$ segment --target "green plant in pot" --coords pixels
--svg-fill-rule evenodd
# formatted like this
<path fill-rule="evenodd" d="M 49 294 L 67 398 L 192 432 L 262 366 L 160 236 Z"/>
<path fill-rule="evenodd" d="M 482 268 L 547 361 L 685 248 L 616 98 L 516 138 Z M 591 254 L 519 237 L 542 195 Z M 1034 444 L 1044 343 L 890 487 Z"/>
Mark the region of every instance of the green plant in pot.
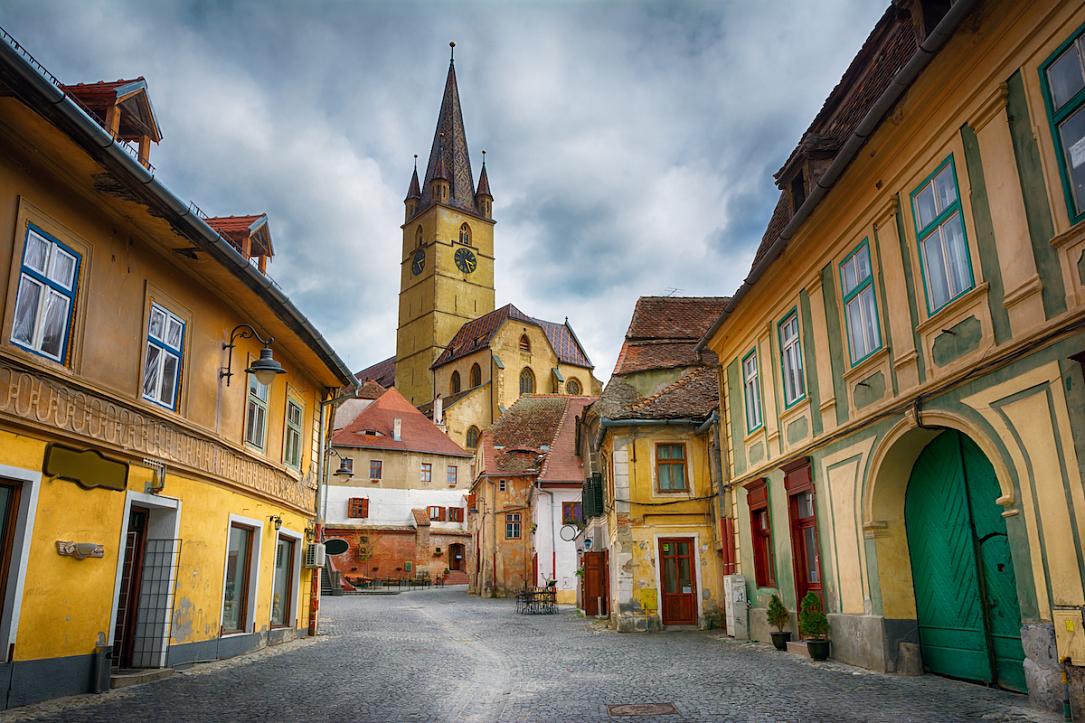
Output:
<path fill-rule="evenodd" d="M 799 618 L 799 625 L 800 631 L 806 640 L 807 648 L 811 658 L 817 660 L 825 660 L 829 657 L 830 649 L 830 643 L 829 636 L 830 628 L 828 620 L 823 610 L 820 598 L 814 592 L 808 592 L 802 600 Z"/>
<path fill-rule="evenodd" d="M 770 633 L 773 644 L 777 650 L 784 651 L 791 636 L 790 630 L 785 630 L 790 624 L 790 614 L 777 594 L 773 594 L 769 603 L 767 614 L 768 623 L 777 629 Z"/>

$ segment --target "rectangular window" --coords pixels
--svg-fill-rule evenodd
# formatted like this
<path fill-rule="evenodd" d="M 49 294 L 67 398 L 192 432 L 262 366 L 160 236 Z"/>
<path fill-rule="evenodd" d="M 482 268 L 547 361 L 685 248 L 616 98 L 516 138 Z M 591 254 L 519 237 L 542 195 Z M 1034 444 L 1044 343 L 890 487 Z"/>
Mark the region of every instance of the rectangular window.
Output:
<path fill-rule="evenodd" d="M 255 375 L 249 374 L 248 379 L 248 386 L 245 431 L 245 442 L 262 450 L 265 449 L 269 387 L 259 382 Z"/>
<path fill-rule="evenodd" d="M 862 243 L 844 259 L 840 266 L 841 284 L 849 346 L 850 362 L 854 366 L 881 348 L 880 326 L 873 282 L 873 275 L 868 241 L 864 239 Z"/>
<path fill-rule="evenodd" d="M 505 531 L 506 539 L 520 539 L 521 535 L 521 517 L 520 513 L 506 513 L 505 518 Z"/>
<path fill-rule="evenodd" d="M 803 363 L 797 312 L 793 311 L 780 323 L 778 328 L 783 379 L 785 408 L 792 406 L 805 397 L 805 384 L 803 368 Z"/>
<path fill-rule="evenodd" d="M 350 498 L 348 501 L 348 509 L 347 516 L 350 518 L 369 518 L 369 498 Z"/>
<path fill-rule="evenodd" d="M 21 264 L 11 341 L 23 348 L 61 363 L 65 363 L 70 336 L 81 257 L 73 250 L 34 226 L 28 226 Z"/>
<path fill-rule="evenodd" d="M 822 585 L 820 573 L 820 560 L 817 533 L 815 494 L 809 461 L 785 469 L 785 485 L 788 495 L 792 550 L 794 562 L 795 582 L 797 598 L 801 600 L 806 593 L 812 591 L 821 597 L 822 593 Z"/>
<path fill-rule="evenodd" d="M 1044 99 L 1060 163 L 1059 168 L 1071 221 L 1075 223 L 1085 216 L 1085 40 L 1085 26 L 1055 51 L 1040 68 L 1041 81 L 1044 91 Z"/>
<path fill-rule="evenodd" d="M 448 510 L 448 520 L 454 522 L 463 522 L 465 518 L 464 508 L 454 507 L 450 507 Z"/>
<path fill-rule="evenodd" d="M 424 484 L 428 484 L 432 482 L 432 463 L 420 463 L 420 482 Z"/>
<path fill-rule="evenodd" d="M 383 466 L 382 465 L 382 460 L 370 460 L 369 473 L 369 478 L 374 482 L 382 479 Z"/>
<path fill-rule="evenodd" d="M 431 521 L 446 521 L 446 512 L 444 507 L 436 506 L 428 506 L 428 516 Z"/>
<path fill-rule="evenodd" d="M 562 523 L 566 525 L 571 524 L 579 524 L 582 518 L 582 502 L 562 502 Z"/>
<path fill-rule="evenodd" d="M 771 525 L 768 506 L 767 486 L 763 479 L 747 487 L 747 501 L 750 511 L 755 580 L 758 587 L 775 587 L 776 583 L 775 577 Z"/>
<path fill-rule="evenodd" d="M 758 359 L 756 350 L 752 350 L 742 361 L 743 383 L 744 392 L 747 432 L 751 432 L 761 427 L 762 423 L 761 400 L 761 393 L 759 381 Z"/>
<path fill-rule="evenodd" d="M 284 439 L 284 463 L 295 470 L 300 469 L 303 408 L 292 399 L 287 401 L 286 420 L 286 425 Z"/>
<path fill-rule="evenodd" d="M 455 487 L 458 483 L 458 470 L 457 466 L 451 465 L 447 467 L 447 483 L 449 487 Z"/>
<path fill-rule="evenodd" d="M 506 480 L 503 479 L 499 481 L 499 491 L 504 492 L 507 490 L 507 484 Z"/>
<path fill-rule="evenodd" d="M 964 225 L 953 156 L 951 154 L 938 169 L 911 194 L 913 213 L 920 250 L 928 310 L 931 315 L 973 287 L 974 282 Z"/>
<path fill-rule="evenodd" d="M 281 627 L 292 626 L 293 622 L 291 618 L 292 604 L 292 599 L 294 592 L 294 566 L 296 541 L 287 537 L 280 537 L 277 541 L 273 586 L 273 597 L 271 607 L 271 623 L 273 627 Z"/>
<path fill-rule="evenodd" d="M 229 531 L 222 622 L 222 632 L 246 632 L 248 619 L 249 584 L 251 575 L 253 548 L 253 528 L 233 523 Z"/>
<path fill-rule="evenodd" d="M 181 378 L 185 324 L 180 318 L 156 303 L 152 303 L 148 325 L 143 382 L 143 398 L 169 409 L 176 410 Z"/>
<path fill-rule="evenodd" d="M 688 491 L 685 448 L 685 444 L 679 443 L 670 443 L 668 444 L 657 444 L 655 448 L 656 454 L 656 475 L 658 491 L 663 492 Z"/>

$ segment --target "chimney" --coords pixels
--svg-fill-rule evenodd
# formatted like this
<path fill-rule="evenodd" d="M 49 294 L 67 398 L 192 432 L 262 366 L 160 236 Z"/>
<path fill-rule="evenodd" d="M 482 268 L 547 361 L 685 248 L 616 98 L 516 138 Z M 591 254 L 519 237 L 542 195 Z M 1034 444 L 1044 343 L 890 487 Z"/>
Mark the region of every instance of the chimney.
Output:
<path fill-rule="evenodd" d="M 393 425 L 393 441 L 401 441 L 402 435 L 402 418 L 394 418 Z"/>
<path fill-rule="evenodd" d="M 443 426 L 443 399 L 439 396 L 434 399 L 433 410 L 433 421 L 436 426 L 441 427 Z"/>

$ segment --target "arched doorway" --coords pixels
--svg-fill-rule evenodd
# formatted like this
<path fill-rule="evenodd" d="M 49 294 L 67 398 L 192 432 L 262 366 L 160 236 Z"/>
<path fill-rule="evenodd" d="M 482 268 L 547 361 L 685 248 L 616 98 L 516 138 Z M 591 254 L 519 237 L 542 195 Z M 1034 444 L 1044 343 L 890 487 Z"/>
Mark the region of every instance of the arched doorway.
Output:
<path fill-rule="evenodd" d="M 996 502 L 1001 492 L 992 464 L 973 441 L 955 429 L 941 432 L 923 448 L 912 468 L 905 496 L 905 518 L 922 658 L 925 669 L 938 674 L 987 683 L 1018 691 L 1026 691 L 1020 633 L 1021 624 L 1014 568 L 1002 509 Z"/>

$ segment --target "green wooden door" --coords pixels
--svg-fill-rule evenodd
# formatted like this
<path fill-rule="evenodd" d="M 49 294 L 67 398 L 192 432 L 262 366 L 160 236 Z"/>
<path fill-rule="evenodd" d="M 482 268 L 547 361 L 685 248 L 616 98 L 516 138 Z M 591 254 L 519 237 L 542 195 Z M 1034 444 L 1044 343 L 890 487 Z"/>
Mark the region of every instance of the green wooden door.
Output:
<path fill-rule="evenodd" d="M 1022 666 L 1023 652 L 1020 641 L 1020 614 L 1004 519 L 995 501 L 1000 492 L 991 465 L 975 444 L 956 431 L 943 432 L 924 449 L 913 468 L 905 500 L 906 524 L 916 600 L 920 642 L 925 667 L 933 673 L 998 685 L 1017 690 L 1025 690 Z"/>

